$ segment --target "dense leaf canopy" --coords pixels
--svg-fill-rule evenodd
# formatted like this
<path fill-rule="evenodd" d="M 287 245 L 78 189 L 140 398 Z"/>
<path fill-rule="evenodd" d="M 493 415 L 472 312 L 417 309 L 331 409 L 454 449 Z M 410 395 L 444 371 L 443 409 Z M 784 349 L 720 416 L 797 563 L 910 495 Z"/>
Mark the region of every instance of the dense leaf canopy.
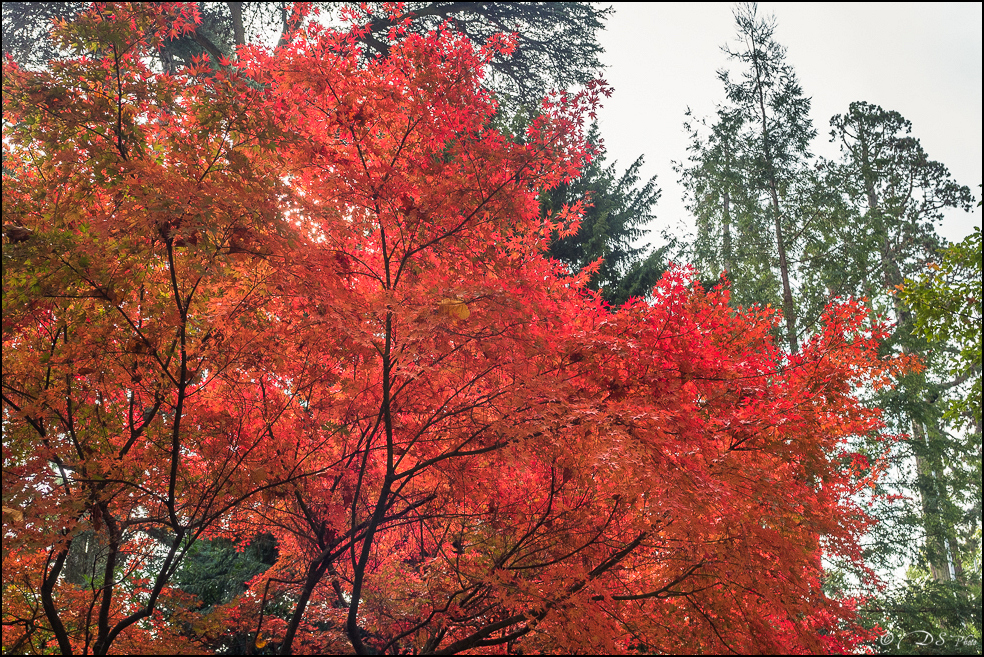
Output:
<path fill-rule="evenodd" d="M 520 139 L 489 127 L 498 107 L 480 79 L 488 64 L 517 46 L 510 35 L 493 36 L 482 49 L 452 30 L 394 38 L 385 55 L 366 61 L 359 38 L 366 23 L 340 33 L 300 21 L 279 49 L 241 48 L 236 66 L 217 70 L 202 61 L 175 74 L 147 64 L 160 45 L 197 29 L 195 4 L 120 3 L 99 6 L 56 32 L 69 56 L 40 71 L 4 65 L 3 290 L 3 650 L 29 653 L 360 652 L 843 652 L 870 636 L 856 623 L 855 600 L 830 599 L 821 587 L 825 554 L 863 565 L 856 540 L 871 521 L 855 500 L 884 466 L 845 448 L 852 436 L 882 436 L 880 413 L 858 402 L 856 388 L 884 386 L 905 362 L 877 354 L 884 331 L 858 302 L 831 304 L 816 334 L 791 356 L 773 343 L 778 316 L 769 309 L 734 309 L 726 286 L 705 292 L 690 269 L 671 268 L 647 296 L 613 310 L 545 251 L 551 236 L 577 230 L 578 206 L 542 217 L 538 197 L 574 179 L 594 155 L 583 134 L 605 88 L 595 83 L 547 101 Z M 213 590 L 193 577 L 222 542 L 253 551 L 240 565 L 245 590 Z"/>

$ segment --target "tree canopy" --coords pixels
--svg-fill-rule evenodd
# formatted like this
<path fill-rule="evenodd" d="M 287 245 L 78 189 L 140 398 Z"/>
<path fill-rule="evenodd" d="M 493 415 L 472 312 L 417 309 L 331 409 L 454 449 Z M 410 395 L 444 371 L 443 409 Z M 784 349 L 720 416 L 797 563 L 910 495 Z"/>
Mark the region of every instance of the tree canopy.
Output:
<path fill-rule="evenodd" d="M 733 308 L 726 286 L 705 291 L 690 268 L 671 268 L 647 294 L 613 310 L 587 285 L 590 269 L 574 275 L 545 253 L 551 236 L 574 233 L 583 217 L 576 203 L 543 217 L 539 197 L 573 181 L 595 156 L 584 129 L 605 90 L 597 83 L 547 99 L 520 139 L 492 127 L 497 104 L 480 77 L 488 64 L 517 47 L 510 35 L 493 36 L 481 49 L 453 29 L 392 37 L 383 56 L 366 59 L 360 39 L 375 13 L 346 33 L 299 20 L 280 49 L 240 48 L 236 67 L 215 69 L 201 59 L 177 72 L 150 64 L 163 43 L 195 33 L 201 18 L 194 3 L 112 3 L 95 7 L 54 32 L 68 56 L 39 71 L 4 63 L 3 286 L 3 647 L 20 653 L 367 652 L 844 652 L 873 636 L 858 624 L 857 601 L 826 595 L 822 557 L 834 555 L 864 567 L 857 540 L 872 521 L 857 501 L 883 467 L 847 447 L 854 436 L 884 437 L 881 413 L 859 400 L 856 390 L 887 385 L 908 364 L 878 353 L 886 332 L 858 301 L 830 303 L 815 334 L 794 354 L 776 346 L 777 313 L 767 308 Z M 239 572 L 259 571 L 242 590 L 211 590 L 192 575 L 221 541 L 254 551 Z M 392 6 L 386 19 L 398 24 L 403 8 Z"/>
<path fill-rule="evenodd" d="M 512 53 L 495 53 L 487 63 L 491 85 L 505 102 L 536 108 L 546 92 L 589 82 L 600 69 L 597 35 L 611 9 L 579 2 L 418 2 L 400 3 L 399 11 L 389 11 L 387 2 L 361 3 L 319 2 L 303 3 L 263 2 L 194 2 L 197 19 L 190 29 L 161 44 L 156 56 L 171 70 L 190 64 L 195 56 L 208 56 L 216 65 L 222 57 L 235 61 L 240 45 L 282 43 L 303 17 L 315 11 L 336 18 L 367 12 L 359 31 L 353 35 L 367 53 L 385 55 L 394 41 L 409 33 L 425 34 L 450 21 L 456 31 L 478 48 L 499 33 L 513 34 L 517 41 Z M 44 67 L 60 53 L 49 33 L 52 20 L 72 20 L 90 6 L 85 2 L 3 2 L 3 51 L 10 53 L 19 64 L 30 67 Z"/>
<path fill-rule="evenodd" d="M 755 4 L 743 4 L 734 10 L 738 44 L 723 49 L 740 68 L 738 81 L 726 69 L 718 72 L 728 102 L 717 111 L 717 120 L 707 137 L 701 137 L 692 123 L 685 124 L 692 137 L 689 167 L 678 166 L 690 200 L 690 209 L 698 219 L 697 259 L 736 270 L 742 302 L 770 303 L 774 298 L 783 310 L 786 343 L 792 353 L 798 350 L 800 340 L 799 313 L 794 295 L 795 279 L 794 257 L 803 219 L 795 209 L 795 200 L 807 186 L 806 163 L 811 156 L 808 143 L 816 135 L 809 113 L 811 100 L 804 96 L 792 66 L 786 61 L 786 49 L 775 40 L 775 17 L 759 17 Z M 737 249 L 744 255 L 739 265 L 735 258 Z"/>
<path fill-rule="evenodd" d="M 740 46 L 724 49 L 740 65 L 738 82 L 729 71 L 719 72 L 726 99 L 707 120 L 688 113 L 685 126 L 692 136 L 688 162 L 677 166 L 698 231 L 689 251 L 704 279 L 714 285 L 723 269 L 731 283 L 737 307 L 760 304 L 783 307 L 787 348 L 796 351 L 800 337 L 815 333 L 830 301 L 847 296 L 865 301 L 871 321 L 890 319 L 894 326 L 880 348 L 884 354 L 905 354 L 918 359 L 922 366 L 900 378 L 892 389 L 865 392 L 868 406 L 884 409 L 886 422 L 900 437 L 889 445 L 859 435 L 853 445 L 870 459 L 882 454 L 892 465 L 873 490 L 868 509 L 880 521 L 865 536 L 866 563 L 886 578 L 889 589 L 870 589 L 869 622 L 880 627 L 950 636 L 979 637 L 981 464 L 980 407 L 980 231 L 949 247 L 937 231 L 946 209 L 971 209 L 974 195 L 926 152 L 909 123 L 900 113 L 858 100 L 830 120 L 831 140 L 841 148 L 838 159 L 814 158 L 808 150 L 814 135 L 809 102 L 775 37 L 775 18 L 759 18 L 755 4 L 742 4 L 734 11 Z M 835 566 L 828 571 L 830 590 L 864 590 L 853 576 L 841 581 Z M 883 651 L 909 650 L 888 640 L 876 646 Z M 905 577 L 898 577 L 902 563 L 911 568 Z"/>

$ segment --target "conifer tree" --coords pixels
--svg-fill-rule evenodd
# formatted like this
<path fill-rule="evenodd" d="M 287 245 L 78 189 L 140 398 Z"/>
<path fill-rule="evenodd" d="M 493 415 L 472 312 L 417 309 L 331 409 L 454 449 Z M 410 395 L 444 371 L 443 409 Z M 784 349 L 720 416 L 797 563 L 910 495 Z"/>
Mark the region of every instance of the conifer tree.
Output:
<path fill-rule="evenodd" d="M 946 360 L 944 344 L 931 345 L 913 333 L 915 321 L 912 310 L 903 303 L 897 292 L 903 281 L 924 271 L 937 257 L 944 243 L 935 230 L 945 208 L 971 209 L 973 198 L 969 189 L 955 182 L 944 164 L 930 160 L 919 141 L 911 136 L 911 123 L 895 112 L 864 102 L 854 102 L 846 113 L 831 118 L 831 137 L 841 145 L 842 158 L 832 168 L 838 189 L 843 190 L 853 240 L 838 247 L 839 274 L 832 274 L 832 267 L 816 267 L 811 274 L 843 279 L 847 271 L 850 277 L 840 283 L 849 293 L 870 298 L 876 310 L 890 312 L 898 324 L 891 345 L 905 352 L 919 354 L 928 367 L 924 374 L 907 378 L 895 399 L 884 401 L 889 410 L 893 410 L 899 430 L 907 434 L 906 454 L 915 464 L 913 483 L 921 503 L 916 515 L 926 537 L 924 555 L 932 578 L 939 583 L 963 579 L 961 548 L 981 522 L 966 516 L 966 509 L 974 497 L 972 477 L 974 456 L 972 446 L 950 436 L 946 430 L 941 399 L 946 389 L 960 384 L 957 380 L 948 381 L 944 371 L 933 371 Z"/>
<path fill-rule="evenodd" d="M 756 253 L 744 264 L 738 295 L 766 300 L 774 295 L 780 298 L 785 322 L 785 340 L 792 354 L 800 348 L 793 264 L 800 228 L 793 201 L 806 183 L 805 171 L 810 158 L 809 143 L 816 133 L 809 116 L 810 99 L 804 96 L 792 67 L 786 61 L 786 49 L 775 40 L 775 18 L 759 18 L 756 4 L 739 5 L 734 13 L 739 43 L 723 49 L 742 69 L 736 81 L 726 69 L 717 73 L 725 89 L 726 103 L 718 112 L 718 119 L 705 143 L 694 130 L 689 167 L 680 168 L 695 216 L 706 218 L 717 215 L 722 219 L 718 252 L 721 262 L 730 257 L 732 214 L 740 215 L 741 242 Z M 698 244 L 714 242 L 707 221 L 698 224 Z M 732 196 L 733 190 L 743 186 L 740 206 Z"/>
<path fill-rule="evenodd" d="M 668 246 L 657 249 L 638 244 L 650 231 L 643 226 L 655 220 L 654 207 L 661 193 L 654 177 L 640 185 L 640 172 L 644 157 L 638 157 L 621 175 L 617 171 L 617 162 L 605 162 L 604 151 L 585 168 L 579 178 L 547 192 L 541 196 L 541 210 L 544 215 L 557 213 L 582 199 L 587 203 L 578 233 L 561 237 L 555 230 L 549 251 L 551 256 L 567 264 L 576 272 L 601 258 L 602 262 L 589 283 L 589 287 L 601 291 L 603 298 L 613 305 L 621 305 L 632 297 L 646 297 L 665 270 L 665 256 Z M 601 141 L 596 123 L 587 135 L 589 142 L 596 145 Z"/>

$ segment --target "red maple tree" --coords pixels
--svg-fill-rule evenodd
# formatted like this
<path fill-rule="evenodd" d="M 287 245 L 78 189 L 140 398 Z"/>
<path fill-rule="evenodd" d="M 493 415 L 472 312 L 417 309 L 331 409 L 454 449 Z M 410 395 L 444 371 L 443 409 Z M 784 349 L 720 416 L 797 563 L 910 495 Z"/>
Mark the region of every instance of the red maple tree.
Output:
<path fill-rule="evenodd" d="M 3 647 L 41 653 L 53 641 L 62 653 L 204 651 L 230 629 L 249 633 L 255 649 L 288 653 L 362 652 L 657 651 L 818 652 L 851 650 L 863 636 L 849 603 L 823 595 L 821 555 L 830 552 L 861 562 L 856 540 L 870 521 L 851 499 L 878 471 L 840 458 L 849 437 L 880 431 L 880 418 L 853 395 L 858 386 L 884 383 L 897 365 L 877 358 L 880 332 L 852 302 L 830 307 L 825 330 L 793 357 L 774 346 L 772 310 L 731 308 L 726 288 L 704 292 L 685 268 L 672 268 L 646 302 L 610 309 L 543 251 L 551 231 L 576 231 L 578 207 L 543 222 L 538 214 L 537 193 L 573 176 L 589 157 L 581 126 L 605 90 L 601 84 L 548 101 L 525 134 L 513 139 L 494 129 L 496 105 L 480 82 L 490 52 L 510 49 L 507 36 L 478 53 L 451 31 L 405 38 L 386 56 L 366 61 L 353 35 L 306 25 L 276 52 L 242 50 L 235 69 L 201 66 L 176 77 L 149 70 L 145 54 L 195 21 L 194 4 L 103 4 L 59 33 L 82 54 L 35 73 L 4 63 L 4 179 L 3 456 L 4 556 Z M 261 531 L 276 536 L 279 558 L 239 599 L 204 616 L 173 582 L 191 545 L 208 536 L 250 537 Z"/>

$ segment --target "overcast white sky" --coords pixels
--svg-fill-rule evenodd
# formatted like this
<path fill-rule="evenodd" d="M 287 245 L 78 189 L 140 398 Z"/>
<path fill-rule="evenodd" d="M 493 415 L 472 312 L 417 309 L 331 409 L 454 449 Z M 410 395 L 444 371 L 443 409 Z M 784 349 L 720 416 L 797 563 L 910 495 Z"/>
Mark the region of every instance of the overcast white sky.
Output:
<path fill-rule="evenodd" d="M 939 4 L 854 3 L 838 4 L 765 2 L 759 4 L 759 15 L 774 14 L 778 23 L 774 38 L 787 48 L 787 60 L 794 68 L 806 96 L 812 97 L 812 118 L 818 134 L 813 153 L 835 158 L 838 148 L 829 142 L 829 118 L 846 111 L 851 101 L 864 100 L 898 112 L 908 119 L 930 158 L 945 164 L 959 183 L 969 186 L 979 201 L 982 178 L 982 4 Z M 682 126 L 688 105 L 698 117 L 711 115 L 724 92 L 715 72 L 728 63 L 720 46 L 736 41 L 731 3 L 614 3 L 615 11 L 601 37 L 606 78 L 615 91 L 598 116 L 609 159 L 617 159 L 622 170 L 639 155 L 645 155 L 644 175 L 655 176 L 664 193 L 656 209 L 658 228 L 675 228 L 687 215 L 671 161 L 686 158 L 687 138 Z M 960 240 L 982 222 L 979 208 L 972 213 L 949 212 L 939 233 L 951 240 Z"/>

